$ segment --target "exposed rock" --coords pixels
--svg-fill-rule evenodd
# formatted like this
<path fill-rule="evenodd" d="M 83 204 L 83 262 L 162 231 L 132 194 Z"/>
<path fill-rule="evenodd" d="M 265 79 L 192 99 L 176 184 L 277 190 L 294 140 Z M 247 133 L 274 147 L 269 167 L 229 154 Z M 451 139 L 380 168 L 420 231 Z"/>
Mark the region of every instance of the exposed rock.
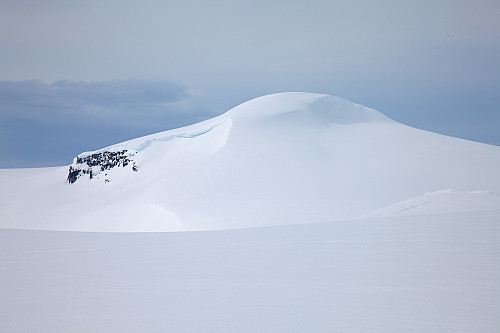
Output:
<path fill-rule="evenodd" d="M 92 179 L 97 176 L 101 172 L 105 170 L 110 170 L 116 167 L 126 167 L 130 164 L 132 164 L 132 170 L 136 172 L 138 171 L 138 167 L 132 159 L 133 154 L 131 153 L 127 154 L 127 150 L 117 151 L 118 152 L 105 151 L 82 157 L 76 157 L 69 169 L 67 180 L 70 184 L 74 183 L 83 175 L 89 175 L 89 179 Z"/>
<path fill-rule="evenodd" d="M 72 165 L 71 167 L 70 165 L 69 173 L 67 179 L 69 183 L 74 183 L 79 178 L 81 170 L 77 169 L 73 169 Z"/>

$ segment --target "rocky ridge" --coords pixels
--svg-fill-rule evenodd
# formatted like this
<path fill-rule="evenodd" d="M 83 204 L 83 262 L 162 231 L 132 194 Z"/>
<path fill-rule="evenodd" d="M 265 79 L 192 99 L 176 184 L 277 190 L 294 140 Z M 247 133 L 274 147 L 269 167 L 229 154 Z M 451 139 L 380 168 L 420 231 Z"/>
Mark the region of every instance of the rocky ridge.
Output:
<path fill-rule="evenodd" d="M 99 175 L 102 172 L 106 170 L 110 170 L 116 167 L 126 167 L 131 164 L 132 166 L 132 170 L 136 172 L 138 171 L 138 167 L 132 159 L 134 155 L 133 153 L 128 153 L 128 149 L 114 152 L 110 151 L 105 151 L 81 157 L 77 156 L 73 161 L 72 165 L 70 166 L 67 179 L 68 183 L 73 184 L 81 177 L 87 175 L 92 179 Z M 105 182 L 109 182 L 109 180 L 105 178 Z"/>

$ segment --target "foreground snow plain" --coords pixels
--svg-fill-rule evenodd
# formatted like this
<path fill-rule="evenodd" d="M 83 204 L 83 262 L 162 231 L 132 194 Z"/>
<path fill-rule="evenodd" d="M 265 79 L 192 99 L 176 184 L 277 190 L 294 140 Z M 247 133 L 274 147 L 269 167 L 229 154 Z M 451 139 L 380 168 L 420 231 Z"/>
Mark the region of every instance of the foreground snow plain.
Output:
<path fill-rule="evenodd" d="M 265 332 L 488 332 L 500 330 L 500 175 L 500 148 L 430 133 L 398 124 L 376 111 L 333 96 L 302 93 L 287 93 L 261 97 L 243 104 L 218 117 L 188 127 L 147 136 L 79 155 L 81 159 L 103 151 L 132 153 L 129 165 L 97 173 L 91 180 L 85 174 L 71 184 L 67 183 L 68 167 L 0 170 L 0 332 Z"/>
<path fill-rule="evenodd" d="M 327 223 L 216 231 L 160 233 L 89 233 L 0 229 L 0 331 L 5 332 L 496 332 L 500 326 L 500 210 L 423 216 L 384 217 Z"/>

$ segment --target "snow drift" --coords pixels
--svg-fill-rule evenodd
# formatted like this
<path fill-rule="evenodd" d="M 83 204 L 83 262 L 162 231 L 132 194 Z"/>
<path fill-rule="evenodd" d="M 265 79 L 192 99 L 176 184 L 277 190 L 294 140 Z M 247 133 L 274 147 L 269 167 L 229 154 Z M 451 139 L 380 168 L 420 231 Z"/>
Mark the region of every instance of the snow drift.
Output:
<path fill-rule="evenodd" d="M 391 205 L 428 193 L 452 188 L 464 191 L 488 191 L 487 200 L 479 200 L 480 209 L 500 209 L 497 195 L 500 191 L 500 147 L 462 140 L 415 129 L 393 121 L 377 111 L 337 97 L 305 93 L 283 93 L 261 97 L 242 104 L 215 118 L 189 126 L 143 137 L 77 156 L 70 167 L 0 170 L 0 227 L 38 229 L 100 231 L 162 231 L 207 230 L 333 221 L 357 218 L 375 211 L 385 216 L 401 211 Z M 466 204 L 473 211 L 477 196 L 463 195 L 454 203 L 447 203 L 448 211 Z"/>

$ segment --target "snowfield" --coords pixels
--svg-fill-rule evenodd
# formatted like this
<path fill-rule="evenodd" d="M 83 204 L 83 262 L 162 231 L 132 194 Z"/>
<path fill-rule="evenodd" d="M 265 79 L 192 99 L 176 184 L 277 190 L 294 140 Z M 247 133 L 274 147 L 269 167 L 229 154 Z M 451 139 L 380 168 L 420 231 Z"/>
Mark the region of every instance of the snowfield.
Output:
<path fill-rule="evenodd" d="M 69 166 L 53 168 L 0 170 L 0 226 L 12 228 L 78 231 L 175 231 L 232 229 L 248 227 L 326 222 L 356 218 L 423 194 L 448 189 L 463 191 L 489 191 L 493 197 L 500 193 L 500 147 L 462 140 L 411 128 L 393 121 L 379 112 L 337 97 L 305 93 L 283 93 L 261 97 L 242 104 L 215 118 L 193 125 L 132 140 L 99 150 L 78 155 L 71 166 L 76 182 L 68 184 Z M 122 160 L 110 161 L 104 152 L 121 153 Z"/>
<path fill-rule="evenodd" d="M 285 93 L 266 96 L 246 102 L 213 119 L 179 129 L 154 134 L 76 156 L 71 166 L 49 168 L 0 170 L 0 332 L 499 332 L 500 326 L 500 147 L 443 136 L 399 124 L 376 111 L 337 97 L 305 93 Z"/>
<path fill-rule="evenodd" d="M 420 216 L 389 217 L 324 223 L 219 231 L 168 233 L 88 233 L 0 229 L 0 332 L 458 332 L 496 332 L 500 326 L 500 210 L 492 211 Z"/>

